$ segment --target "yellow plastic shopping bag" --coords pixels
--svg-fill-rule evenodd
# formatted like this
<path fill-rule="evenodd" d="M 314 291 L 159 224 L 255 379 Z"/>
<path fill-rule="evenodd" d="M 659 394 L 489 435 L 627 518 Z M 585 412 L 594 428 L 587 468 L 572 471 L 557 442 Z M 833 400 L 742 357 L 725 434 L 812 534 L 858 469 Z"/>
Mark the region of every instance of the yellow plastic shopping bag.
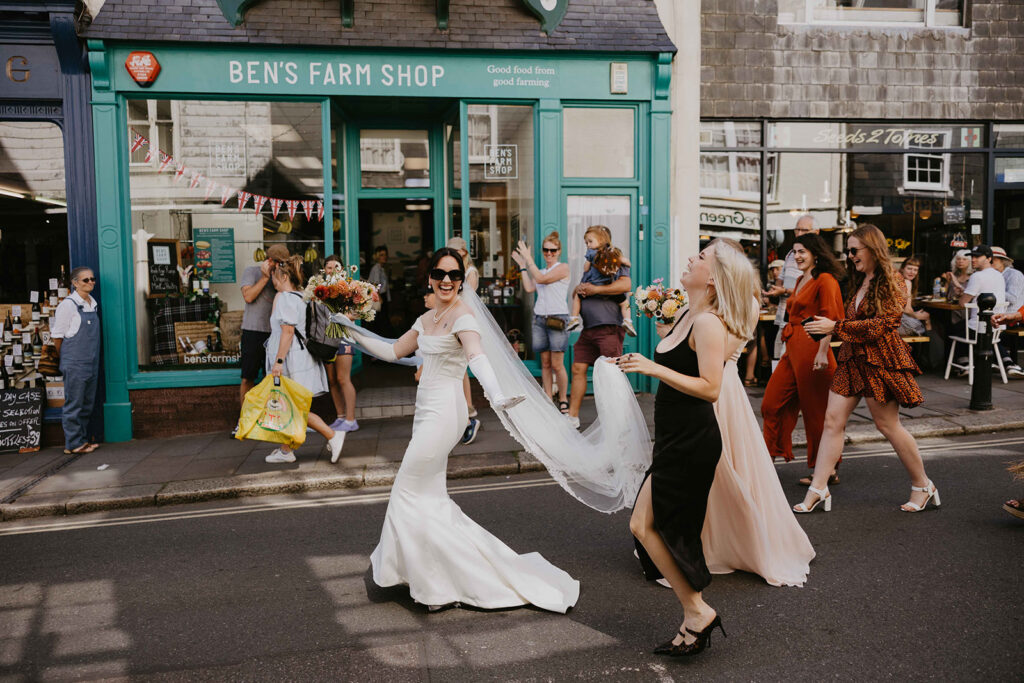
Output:
<path fill-rule="evenodd" d="M 312 399 L 312 392 L 297 382 L 285 376 L 276 378 L 268 374 L 261 383 L 246 393 L 239 421 L 239 428 L 236 434 L 237 439 L 251 439 L 285 444 L 293 448 L 302 445 L 306 437 L 307 419 Z"/>

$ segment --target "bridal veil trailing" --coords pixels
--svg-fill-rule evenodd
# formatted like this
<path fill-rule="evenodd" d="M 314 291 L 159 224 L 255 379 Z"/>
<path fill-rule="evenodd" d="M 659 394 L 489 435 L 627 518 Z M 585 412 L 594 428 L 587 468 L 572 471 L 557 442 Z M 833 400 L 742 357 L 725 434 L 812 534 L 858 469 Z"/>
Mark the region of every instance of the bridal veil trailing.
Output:
<path fill-rule="evenodd" d="M 627 378 L 614 364 L 601 360 L 595 364 L 593 373 L 594 393 L 598 419 L 582 433 L 570 425 L 528 370 L 478 296 L 467 288 L 461 295 L 474 314 L 480 329 L 481 344 L 506 395 L 525 395 L 526 401 L 507 411 L 496 411 L 507 431 L 533 456 L 543 464 L 554 479 L 571 495 L 590 507 L 608 514 L 632 506 L 651 460 L 652 444 L 645 420 Z"/>

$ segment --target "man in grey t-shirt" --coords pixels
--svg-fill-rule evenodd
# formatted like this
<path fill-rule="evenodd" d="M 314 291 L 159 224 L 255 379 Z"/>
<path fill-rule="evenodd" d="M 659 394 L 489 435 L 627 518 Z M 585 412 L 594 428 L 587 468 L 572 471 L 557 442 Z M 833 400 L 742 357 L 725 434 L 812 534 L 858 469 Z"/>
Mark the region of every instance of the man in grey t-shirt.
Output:
<path fill-rule="evenodd" d="M 575 291 L 581 296 L 580 311 L 584 329 L 574 347 L 574 357 L 571 372 L 569 420 L 574 427 L 579 427 L 579 414 L 586 391 L 587 379 L 587 369 L 592 366 L 600 356 L 615 357 L 622 354 L 625 331 L 622 325 L 622 312 L 620 306 L 623 295 L 628 296 L 631 289 L 631 268 L 623 265 L 615 273 L 610 284 L 601 285 L 585 282 L 578 285 Z"/>
<path fill-rule="evenodd" d="M 254 387 L 260 374 L 265 368 L 265 344 L 270 335 L 270 318 L 276 291 L 271 281 L 271 276 L 277 264 L 285 261 L 291 256 L 285 244 L 277 243 L 267 248 L 267 259 L 260 264 L 247 267 L 243 273 L 241 280 L 241 290 L 245 303 L 241 328 L 240 357 L 241 374 L 240 399 L 244 404 L 244 395 Z"/>

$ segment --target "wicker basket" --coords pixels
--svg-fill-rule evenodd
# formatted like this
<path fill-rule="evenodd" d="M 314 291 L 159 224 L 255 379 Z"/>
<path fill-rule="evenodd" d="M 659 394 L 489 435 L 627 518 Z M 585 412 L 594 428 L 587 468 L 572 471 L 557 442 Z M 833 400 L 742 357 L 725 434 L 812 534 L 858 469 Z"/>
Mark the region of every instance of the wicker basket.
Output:
<path fill-rule="evenodd" d="M 179 363 L 185 363 L 186 352 L 182 345 L 187 336 L 194 346 L 200 339 L 205 344 L 208 335 L 211 339 L 215 338 L 216 334 L 215 330 L 216 326 L 212 323 L 201 321 L 192 321 L 188 322 L 178 322 L 174 323 L 175 342 Z"/>

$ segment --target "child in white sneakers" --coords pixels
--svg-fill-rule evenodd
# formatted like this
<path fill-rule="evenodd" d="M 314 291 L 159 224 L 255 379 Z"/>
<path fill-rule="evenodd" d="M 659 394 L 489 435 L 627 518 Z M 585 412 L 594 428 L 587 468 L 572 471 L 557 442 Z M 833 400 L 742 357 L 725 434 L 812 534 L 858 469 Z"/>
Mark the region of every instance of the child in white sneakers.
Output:
<path fill-rule="evenodd" d="M 612 283 L 619 268 L 623 266 L 629 267 L 630 263 L 617 248 L 610 246 L 611 232 L 602 226 L 592 226 L 585 234 L 584 238 L 587 248 L 583 274 L 580 283 L 589 283 L 600 286 Z M 621 295 L 622 326 L 628 335 L 636 337 L 637 333 L 631 321 L 630 297 L 628 293 Z M 580 316 L 581 304 L 580 297 L 574 293 L 572 298 L 571 315 L 567 330 L 574 331 L 582 329 L 582 320 Z"/>

